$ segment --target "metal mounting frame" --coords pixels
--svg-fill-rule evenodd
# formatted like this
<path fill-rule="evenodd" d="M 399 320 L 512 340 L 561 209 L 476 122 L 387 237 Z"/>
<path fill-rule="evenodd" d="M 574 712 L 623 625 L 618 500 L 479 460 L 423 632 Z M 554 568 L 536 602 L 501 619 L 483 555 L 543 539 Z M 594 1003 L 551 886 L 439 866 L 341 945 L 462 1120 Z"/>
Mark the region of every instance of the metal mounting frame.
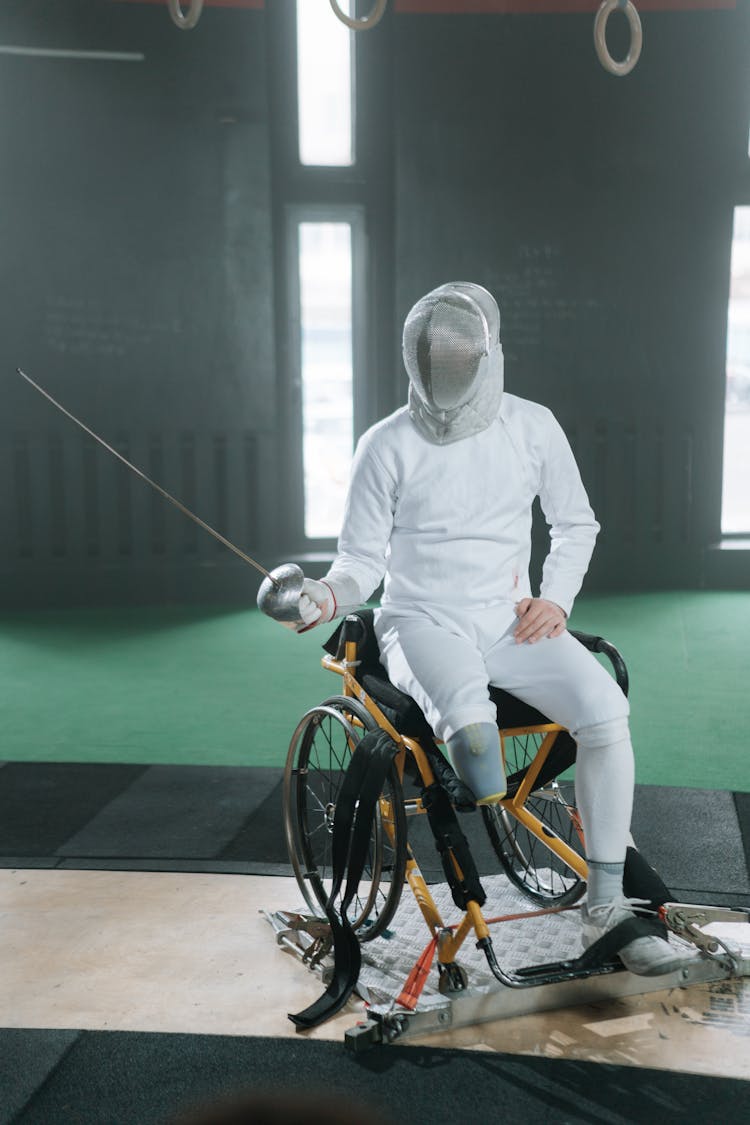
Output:
<path fill-rule="evenodd" d="M 411 896 L 405 896 L 392 924 L 391 931 L 363 947 L 363 960 L 357 992 L 369 1004 L 366 1017 L 345 1033 L 345 1046 L 352 1051 L 436 1032 L 520 1016 L 693 985 L 750 976 L 750 919 L 749 911 L 668 902 L 663 909 L 663 919 L 673 926 L 671 939 L 685 949 L 685 964 L 679 971 L 655 977 L 635 976 L 618 963 L 569 979 L 514 989 L 498 982 L 488 970 L 482 950 L 463 946 L 460 959 L 470 978 L 466 989 L 443 995 L 437 981 L 426 987 L 415 1010 L 409 1011 L 395 1003 L 407 975 L 425 945 L 425 925 Z M 525 964 L 565 965 L 577 951 L 579 934 L 573 911 L 503 923 L 498 957 L 516 973 Z M 263 912 L 276 934 L 277 941 L 322 975 L 324 985 L 330 978 L 332 959 L 319 928 L 326 922 L 300 912 Z M 529 905 L 522 895 L 503 875 L 482 879 L 494 906 L 505 913 Z M 439 907 L 450 910 L 450 890 L 445 883 L 430 888 Z M 722 932 L 718 936 L 706 929 L 717 924 Z"/>

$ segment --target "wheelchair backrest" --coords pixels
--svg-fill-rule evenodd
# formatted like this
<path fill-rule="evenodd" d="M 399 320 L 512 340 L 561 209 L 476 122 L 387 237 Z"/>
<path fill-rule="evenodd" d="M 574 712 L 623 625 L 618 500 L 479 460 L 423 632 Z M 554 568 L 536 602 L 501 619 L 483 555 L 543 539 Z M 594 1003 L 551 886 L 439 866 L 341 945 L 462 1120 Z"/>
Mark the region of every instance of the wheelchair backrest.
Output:
<path fill-rule="evenodd" d="M 342 635 L 346 622 L 356 618 L 361 627 L 355 629 L 355 639 L 357 643 L 357 657 L 360 665 L 354 670 L 355 677 L 360 683 L 364 675 L 375 675 L 387 681 L 387 673 L 380 660 L 380 654 L 377 639 L 374 632 L 374 609 L 364 608 L 349 614 L 345 620 L 341 622 L 322 647 L 328 653 L 339 658 L 343 657 Z"/>

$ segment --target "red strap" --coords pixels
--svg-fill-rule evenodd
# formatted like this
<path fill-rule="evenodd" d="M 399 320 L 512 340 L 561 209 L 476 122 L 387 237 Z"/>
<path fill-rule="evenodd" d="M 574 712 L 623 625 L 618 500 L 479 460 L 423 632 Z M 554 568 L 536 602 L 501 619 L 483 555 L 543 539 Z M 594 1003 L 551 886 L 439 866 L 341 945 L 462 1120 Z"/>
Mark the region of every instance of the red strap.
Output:
<path fill-rule="evenodd" d="M 409 1010 L 415 1010 L 430 971 L 437 946 L 437 936 L 434 936 L 425 948 L 412 969 L 396 1002 Z"/>

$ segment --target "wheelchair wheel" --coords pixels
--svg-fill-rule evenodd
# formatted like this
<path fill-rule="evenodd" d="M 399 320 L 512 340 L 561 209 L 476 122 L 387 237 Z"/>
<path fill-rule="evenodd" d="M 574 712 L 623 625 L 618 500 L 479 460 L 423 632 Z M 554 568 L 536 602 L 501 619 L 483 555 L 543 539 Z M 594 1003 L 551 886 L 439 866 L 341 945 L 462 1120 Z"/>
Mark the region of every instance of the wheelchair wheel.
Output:
<path fill-rule="evenodd" d="M 492 846 L 508 878 L 532 900 L 546 906 L 564 906 L 575 902 L 584 894 L 586 882 L 537 837 L 531 833 L 503 806 L 482 807 L 482 816 Z M 525 804 L 526 809 L 541 821 L 545 833 L 552 839 L 561 840 L 579 855 L 584 856 L 583 836 L 575 801 L 573 779 L 551 779 L 529 795 Z M 505 737 L 506 767 L 509 781 L 520 783 L 544 738 L 542 734 Z"/>
<path fill-rule="evenodd" d="M 332 831 L 337 799 L 352 752 L 366 731 L 377 729 L 377 725 L 364 707 L 352 698 L 340 696 L 328 699 L 305 714 L 293 734 L 287 758 L 284 781 L 284 824 L 289 856 L 298 884 L 311 911 L 318 914 L 324 908 L 332 885 Z M 369 850 L 362 881 L 349 910 L 349 919 L 361 943 L 373 939 L 386 929 L 398 905 L 405 878 L 407 832 L 402 788 L 396 767 L 391 766 L 374 816 Z"/>

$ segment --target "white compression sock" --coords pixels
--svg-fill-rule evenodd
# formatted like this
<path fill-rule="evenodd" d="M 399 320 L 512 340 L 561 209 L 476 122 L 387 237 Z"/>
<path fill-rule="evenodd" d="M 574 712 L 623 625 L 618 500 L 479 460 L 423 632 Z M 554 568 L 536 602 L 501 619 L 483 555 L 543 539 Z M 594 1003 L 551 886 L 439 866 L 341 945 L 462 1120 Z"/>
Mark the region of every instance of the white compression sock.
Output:
<path fill-rule="evenodd" d="M 577 802 L 583 825 L 587 855 L 594 866 L 589 881 L 589 896 L 594 896 L 597 902 L 610 901 L 622 892 L 622 874 L 626 850 L 629 843 L 634 784 L 634 760 L 627 719 L 621 718 L 579 730 L 575 735 L 578 746 L 575 787 Z"/>
<path fill-rule="evenodd" d="M 587 903 L 589 908 L 610 903 L 619 897 L 622 892 L 622 886 L 624 870 L 624 863 L 608 863 L 600 862 L 589 859 L 587 863 L 588 868 L 587 891 Z"/>

